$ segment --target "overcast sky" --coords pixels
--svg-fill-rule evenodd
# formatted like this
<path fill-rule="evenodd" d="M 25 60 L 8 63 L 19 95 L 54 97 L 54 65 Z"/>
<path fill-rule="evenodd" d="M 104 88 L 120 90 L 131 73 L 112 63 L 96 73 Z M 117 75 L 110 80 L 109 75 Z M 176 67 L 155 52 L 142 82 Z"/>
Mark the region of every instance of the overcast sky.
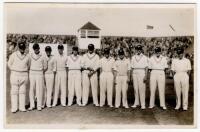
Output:
<path fill-rule="evenodd" d="M 105 35 L 118 36 L 142 36 L 146 37 L 151 36 L 169 36 L 194 35 L 194 19 L 195 15 L 194 9 L 194 5 L 187 5 L 185 4 L 181 6 L 175 5 L 171 5 L 167 7 L 166 5 L 125 5 L 110 5 L 112 4 L 104 5 L 87 5 L 83 4 L 79 5 L 55 4 L 7 4 L 5 7 L 5 21 L 7 33 L 47 34 L 54 34 L 75 35 L 77 34 L 77 30 L 87 22 L 90 21 L 101 29 L 101 34 L 105 36 Z M 153 30 L 147 30 L 146 25 L 154 26 Z M 173 27 L 175 31 L 172 30 L 169 25 Z"/>

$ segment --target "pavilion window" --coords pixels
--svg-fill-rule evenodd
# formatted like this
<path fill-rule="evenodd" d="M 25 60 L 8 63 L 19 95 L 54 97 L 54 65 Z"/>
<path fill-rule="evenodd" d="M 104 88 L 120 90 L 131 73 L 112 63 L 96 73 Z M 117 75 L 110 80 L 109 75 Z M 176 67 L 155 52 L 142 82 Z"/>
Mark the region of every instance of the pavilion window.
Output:
<path fill-rule="evenodd" d="M 81 30 L 81 36 L 80 34 L 81 38 L 86 38 L 86 30 Z"/>
<path fill-rule="evenodd" d="M 99 31 L 89 30 L 88 29 L 87 37 L 90 38 L 99 38 Z"/>

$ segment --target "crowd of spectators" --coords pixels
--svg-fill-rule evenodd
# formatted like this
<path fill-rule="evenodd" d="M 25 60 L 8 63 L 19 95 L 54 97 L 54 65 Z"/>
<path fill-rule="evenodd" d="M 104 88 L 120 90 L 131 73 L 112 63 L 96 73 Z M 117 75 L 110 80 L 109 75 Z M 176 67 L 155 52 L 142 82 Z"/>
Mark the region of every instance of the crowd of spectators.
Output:
<path fill-rule="evenodd" d="M 68 44 L 72 46 L 76 44 L 76 36 L 74 35 L 51 35 L 35 34 L 7 34 L 7 56 L 8 58 L 10 54 L 15 50 L 16 50 L 17 46 L 16 46 L 18 42 L 24 42 L 27 44 L 27 48 L 29 43 L 41 43 L 58 44 Z M 28 48 L 27 51 L 28 53 Z"/>
<path fill-rule="evenodd" d="M 102 37 L 101 43 L 102 49 L 108 47 L 109 47 L 113 50 L 111 51 L 115 57 L 116 53 L 117 54 L 118 49 L 123 48 L 128 56 L 130 56 L 135 53 L 134 47 L 139 44 L 140 44 L 143 46 L 144 52 L 145 55 L 150 56 L 152 55 L 156 46 L 160 46 L 162 48 L 162 52 L 164 56 L 165 55 L 171 58 L 176 57 L 175 50 L 178 47 L 183 47 L 186 49 L 190 48 L 192 47 L 194 42 L 194 38 L 191 36 L 172 37 L 154 37 L 150 38 L 142 37 L 114 37 L 104 36 L 106 37 Z M 192 55 L 191 53 L 190 55 Z"/>
<path fill-rule="evenodd" d="M 151 37 L 153 38 L 145 37 L 131 37 L 111 36 L 102 36 L 101 39 L 101 49 L 96 52 L 101 56 L 102 56 L 104 48 L 109 47 L 111 50 L 111 55 L 116 58 L 117 54 L 117 53 L 120 48 L 123 48 L 125 52 L 127 57 L 128 57 L 132 56 L 135 52 L 134 47 L 139 44 L 141 44 L 142 45 L 144 50 L 144 54 L 150 57 L 153 53 L 155 47 L 157 46 L 161 46 L 163 55 L 167 56 L 170 58 L 172 58 L 176 56 L 175 51 L 176 48 L 181 46 L 185 48 L 186 49 L 193 47 L 194 40 L 194 36 L 169 37 Z M 27 46 L 30 43 L 42 43 L 61 44 L 67 44 L 71 46 L 76 45 L 77 43 L 77 39 L 75 35 L 46 35 L 40 34 L 42 35 L 36 34 L 7 34 L 7 45 L 8 43 L 7 50 L 7 57 L 11 54 L 16 47 L 17 43 L 22 41 L 26 42 Z M 193 57 L 193 50 L 191 53 L 187 54 L 188 57 L 191 58 Z"/>
<path fill-rule="evenodd" d="M 47 43 L 58 44 L 56 43 L 63 44 L 67 44 L 74 45 L 76 42 L 76 36 L 74 35 L 47 35 L 39 34 L 41 35 L 37 34 L 7 34 L 7 41 L 9 41 L 16 42 L 16 43 L 20 41 L 24 41 L 28 43 Z"/>

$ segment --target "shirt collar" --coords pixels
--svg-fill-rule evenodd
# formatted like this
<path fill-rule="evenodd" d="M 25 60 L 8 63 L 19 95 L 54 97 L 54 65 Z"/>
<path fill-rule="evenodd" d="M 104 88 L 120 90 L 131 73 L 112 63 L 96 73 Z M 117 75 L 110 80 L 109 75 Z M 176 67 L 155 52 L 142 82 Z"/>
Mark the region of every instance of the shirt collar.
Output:
<path fill-rule="evenodd" d="M 158 58 L 156 55 L 153 56 L 157 59 L 163 58 L 163 56 L 161 54 Z"/>
<path fill-rule="evenodd" d="M 138 63 L 141 59 L 142 59 L 143 55 L 142 53 L 139 55 L 136 54 L 135 58 Z"/>
<path fill-rule="evenodd" d="M 49 55 L 51 56 L 49 57 L 46 55 L 47 60 L 50 60 L 51 59 L 53 55 Z"/>
<path fill-rule="evenodd" d="M 92 54 L 88 53 L 89 56 L 91 57 L 95 55 L 94 51 Z"/>
<path fill-rule="evenodd" d="M 41 56 L 41 53 L 37 54 L 33 53 L 34 56 Z"/>
<path fill-rule="evenodd" d="M 125 59 L 125 57 L 122 59 L 119 58 L 119 61 L 124 61 Z"/>
<path fill-rule="evenodd" d="M 19 51 L 17 51 L 17 54 L 21 56 L 25 56 L 26 54 L 27 53 L 21 54 L 21 52 Z"/>
<path fill-rule="evenodd" d="M 40 52 L 38 55 L 34 53 L 31 55 L 34 60 L 37 60 L 42 56 Z"/>
<path fill-rule="evenodd" d="M 185 60 L 187 58 L 183 57 L 182 59 L 176 58 L 179 60 Z"/>
<path fill-rule="evenodd" d="M 74 54 L 70 55 L 75 58 L 79 57 L 79 55 L 75 56 Z"/>
<path fill-rule="evenodd" d="M 63 57 L 64 55 L 65 54 L 60 55 L 59 53 L 58 55 L 59 57 Z"/>
<path fill-rule="evenodd" d="M 18 58 L 22 60 L 25 58 L 26 54 L 27 53 L 21 54 L 21 52 L 19 51 L 16 52 Z"/>
<path fill-rule="evenodd" d="M 104 57 L 106 61 L 107 59 L 109 61 L 111 59 L 110 55 L 108 58 Z"/>
<path fill-rule="evenodd" d="M 73 54 L 70 56 L 71 58 L 74 62 L 78 60 L 79 56 L 80 55 L 74 56 Z"/>
<path fill-rule="evenodd" d="M 96 54 L 95 53 L 89 54 L 91 53 L 87 53 L 87 56 L 90 60 L 94 58 Z"/>

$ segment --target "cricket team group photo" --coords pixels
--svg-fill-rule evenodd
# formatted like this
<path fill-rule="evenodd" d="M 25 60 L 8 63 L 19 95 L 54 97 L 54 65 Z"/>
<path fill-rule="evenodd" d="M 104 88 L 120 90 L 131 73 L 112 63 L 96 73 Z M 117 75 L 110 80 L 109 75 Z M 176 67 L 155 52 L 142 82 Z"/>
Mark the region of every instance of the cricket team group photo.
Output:
<path fill-rule="evenodd" d="M 54 5 L 49 4 L 48 8 L 44 8 L 45 5 L 33 4 L 33 6 L 27 5 L 20 9 L 8 4 L 7 7 L 7 16 L 6 51 L 5 61 L 6 73 L 6 116 L 8 124 L 49 124 L 53 123 L 92 124 L 126 124 L 165 125 L 194 125 L 195 91 L 194 87 L 195 69 L 195 39 L 192 22 L 194 12 L 193 6 L 178 9 L 174 8 L 161 8 L 159 13 L 157 9 L 149 8 L 145 9 L 132 7 L 119 9 L 117 8 L 104 8 L 108 10 L 106 13 L 103 7 L 95 8 L 91 5 L 87 8 L 78 8 L 86 5 L 77 6 L 61 4 L 59 8 Z M 15 18 L 18 13 L 18 19 Z M 22 5 L 16 4 L 17 7 Z M 54 13 L 52 9 L 56 9 Z M 53 20 L 50 16 L 54 16 Z M 29 11 L 29 14 L 24 12 Z"/>

